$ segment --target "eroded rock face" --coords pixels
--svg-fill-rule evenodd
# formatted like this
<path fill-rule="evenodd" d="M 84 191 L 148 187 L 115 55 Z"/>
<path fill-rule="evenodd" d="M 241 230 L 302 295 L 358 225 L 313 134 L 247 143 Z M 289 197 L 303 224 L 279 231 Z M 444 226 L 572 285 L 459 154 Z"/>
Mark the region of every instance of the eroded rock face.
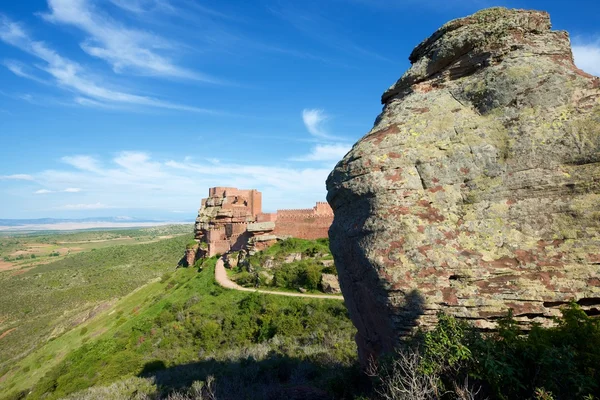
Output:
<path fill-rule="evenodd" d="M 328 198 L 336 216 L 330 231 L 331 246 L 347 306 L 358 330 L 357 341 L 362 361 L 393 349 L 401 337 L 420 327 L 432 326 L 439 310 L 469 320 L 482 329 L 494 329 L 494 321 L 511 307 L 524 329 L 534 321 L 547 325 L 563 303 L 576 300 L 591 314 L 600 312 L 600 80 L 574 67 L 568 33 L 552 30 L 548 13 L 494 8 L 446 24 L 411 53 L 412 67 L 382 97 L 384 108 L 371 132 L 364 136 L 334 169 L 327 182 Z"/>

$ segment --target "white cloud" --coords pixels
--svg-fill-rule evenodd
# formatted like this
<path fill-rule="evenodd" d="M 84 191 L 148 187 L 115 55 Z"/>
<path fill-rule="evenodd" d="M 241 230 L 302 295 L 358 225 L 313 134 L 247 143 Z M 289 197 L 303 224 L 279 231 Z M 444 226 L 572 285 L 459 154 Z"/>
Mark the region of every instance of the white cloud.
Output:
<path fill-rule="evenodd" d="M 35 176 L 49 188 L 60 187 L 81 188 L 77 203 L 56 203 L 60 198 L 47 203 L 46 206 L 66 210 L 87 210 L 104 208 L 133 209 L 159 209 L 168 212 L 172 210 L 187 210 L 191 215 L 199 207 L 200 199 L 206 196 L 208 188 L 214 186 L 232 186 L 242 188 L 256 188 L 262 191 L 265 203 L 265 210 L 273 210 L 277 208 L 296 208 L 309 207 L 316 201 L 322 201 L 325 197 L 325 180 L 332 167 L 321 162 L 318 168 L 308 165 L 297 168 L 280 165 L 245 164 L 226 162 L 217 163 L 207 160 L 192 162 L 190 158 L 178 160 L 159 160 L 146 152 L 120 152 L 109 160 L 82 155 L 63 157 L 72 168 L 42 171 Z"/>
<path fill-rule="evenodd" d="M 98 202 L 97 203 L 89 204 L 70 204 L 59 207 L 60 209 L 69 210 L 95 210 L 113 208 L 115 208 Z"/>
<path fill-rule="evenodd" d="M 309 133 L 320 143 L 313 147 L 310 153 L 302 156 L 292 158 L 293 161 L 315 161 L 322 162 L 337 161 L 341 159 L 351 148 L 346 139 L 330 135 L 323 125 L 330 117 L 326 114 L 324 110 L 318 109 L 304 109 L 302 113 L 303 122 Z"/>
<path fill-rule="evenodd" d="M 328 117 L 323 110 L 317 109 L 304 109 L 302 113 L 303 122 L 310 134 L 317 137 L 326 137 L 328 136 L 323 127 L 323 123 L 328 119 Z"/>
<path fill-rule="evenodd" d="M 158 10 L 171 11 L 169 12 L 175 11 L 173 7 L 168 1 L 154 0 L 108 0 L 116 6 L 133 13 L 143 13 Z"/>
<path fill-rule="evenodd" d="M 199 80 L 212 83 L 217 83 L 216 79 L 178 66 L 170 59 L 158 52 L 174 48 L 173 44 L 159 36 L 142 31 L 125 27 L 108 16 L 102 15 L 88 0 L 74 0 L 70 1 L 58 0 L 48 0 L 50 14 L 45 14 L 44 18 L 51 22 L 75 26 L 89 35 L 88 39 L 80 45 L 83 50 L 93 56 L 104 60 L 111 64 L 115 72 L 121 72 L 127 70 L 146 74 Z M 130 3 L 129 10 L 142 10 L 143 4 L 139 1 Z M 123 7 L 123 2 L 116 2 L 119 6 Z"/>
<path fill-rule="evenodd" d="M 3 63 L 7 69 L 16 75 L 20 77 L 28 79 L 44 84 L 49 84 L 49 82 L 35 76 L 31 73 L 26 71 L 27 67 L 23 64 L 17 61 L 11 60 L 5 60 Z"/>
<path fill-rule="evenodd" d="M 573 52 L 575 63 L 577 67 L 588 73 L 598 76 L 600 76 L 600 41 L 590 42 L 586 43 L 576 39 L 573 48 Z"/>
<path fill-rule="evenodd" d="M 320 144 L 315 146 L 308 155 L 291 159 L 297 161 L 338 161 L 351 149 L 351 145 L 340 143 L 338 144 Z"/>
<path fill-rule="evenodd" d="M 26 174 L 15 174 L 11 175 L 0 175 L 0 180 L 19 180 L 32 181 L 34 180 L 33 176 Z"/>
<path fill-rule="evenodd" d="M 77 193 L 81 192 L 81 188 L 66 188 L 68 189 L 60 190 L 56 190 L 41 189 L 34 192 L 34 194 L 41 194 L 60 193 Z"/>
<path fill-rule="evenodd" d="M 218 114 L 220 113 L 211 110 L 173 103 L 146 96 L 138 95 L 99 85 L 102 79 L 91 75 L 79 64 L 63 57 L 49 47 L 44 42 L 32 40 L 21 26 L 0 14 L 0 40 L 18 48 L 46 62 L 45 66 L 36 66 L 54 78 L 59 87 L 77 93 L 76 99 L 79 99 L 78 103 L 87 101 L 87 106 L 105 102 L 123 105 L 137 105 L 192 112 Z M 20 69 L 13 68 L 15 64 L 11 64 L 13 72 L 22 77 L 31 78 Z"/>
<path fill-rule="evenodd" d="M 99 169 L 98 161 L 94 158 L 90 156 L 82 155 L 78 155 L 74 156 L 66 156 L 61 158 L 62 161 L 68 164 L 73 166 L 78 169 L 86 171 L 96 172 L 100 170 Z"/>

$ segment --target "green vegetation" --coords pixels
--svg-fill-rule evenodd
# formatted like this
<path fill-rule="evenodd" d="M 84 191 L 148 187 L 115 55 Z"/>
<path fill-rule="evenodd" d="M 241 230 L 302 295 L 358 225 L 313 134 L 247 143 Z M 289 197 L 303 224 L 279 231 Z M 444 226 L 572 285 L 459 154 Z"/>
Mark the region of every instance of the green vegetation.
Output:
<path fill-rule="evenodd" d="M 214 282 L 215 257 L 197 262 L 194 268 L 175 268 L 191 238 L 190 234 L 134 246 L 115 245 L 70 256 L 23 271 L 0 272 L 0 301 L 3 306 L 0 321 L 0 399 L 101 399 L 118 398 L 155 399 L 219 399 L 292 398 L 298 393 L 307 398 L 366 399 L 585 399 L 600 397 L 600 320 L 587 316 L 576 304 L 566 307 L 554 328 L 535 326 L 529 335 L 523 335 L 511 314 L 500 320 L 498 333 L 481 333 L 466 323 L 440 313 L 435 330 L 419 334 L 395 355 L 362 373 L 356 360 L 355 332 L 342 301 L 264 295 L 223 289 Z M 310 289 L 318 288 L 319 277 L 328 269 L 321 262 L 330 259 L 327 240 L 309 241 L 289 239 L 247 258 L 249 269 L 237 271 L 238 278 L 259 274 L 268 260 L 279 266 L 270 268 L 276 286 L 290 289 L 298 285 Z"/>
<path fill-rule="evenodd" d="M 322 390 L 347 390 L 343 387 L 335 388 L 342 374 L 356 373 L 355 358 L 354 330 L 347 316 L 345 307 L 338 301 L 292 298 L 244 293 L 222 289 L 214 283 L 214 267 L 216 257 L 204 263 L 202 273 L 192 269 L 179 269 L 166 279 L 148 285 L 113 307 L 112 311 L 101 318 L 106 331 L 68 353 L 61 362 L 52 367 L 34 387 L 30 398 L 58 398 L 92 386 L 108 384 L 134 376 L 157 376 L 160 391 L 164 392 L 191 385 L 194 380 L 204 380 L 207 369 L 224 378 L 238 379 L 245 376 L 247 385 L 266 385 L 265 379 L 258 379 L 256 375 L 260 369 L 268 380 L 276 379 L 280 383 L 301 377 Z M 71 336 L 83 336 L 95 329 L 93 322 L 86 333 L 80 328 Z M 139 303 L 132 308 L 134 299 Z"/>
<path fill-rule="evenodd" d="M 453 398 L 527 399 L 551 400 L 556 399 L 593 399 L 600 395 L 600 320 L 590 317 L 575 303 L 562 309 L 562 317 L 557 319 L 557 327 L 544 328 L 536 324 L 528 335 L 523 335 L 511 313 L 499 321 L 499 331 L 494 334 L 483 334 L 473 329 L 470 325 L 443 314 L 439 314 L 439 321 L 435 329 L 414 339 L 395 358 L 387 361 L 384 366 L 371 367 L 371 375 L 376 377 L 377 391 L 385 398 L 417 398 L 399 396 L 400 392 L 420 393 L 420 398 L 426 399 Z M 472 397 L 459 397 L 468 393 Z"/>
<path fill-rule="evenodd" d="M 242 286 L 259 288 L 261 287 L 294 290 L 301 288 L 313 292 L 320 290 L 321 277 L 323 273 L 337 274 L 329 249 L 329 239 L 307 240 L 290 238 L 279 242 L 271 247 L 248 257 L 234 269 L 232 279 Z"/>
<path fill-rule="evenodd" d="M 74 254 L 51 263 L 42 264 L 18 274 L 8 271 L 0 273 L 0 303 L 2 307 L 0 314 L 0 333 L 11 331 L 0 340 L 0 375 L 25 356 L 40 346 L 56 338 L 112 304 L 113 300 L 127 294 L 151 280 L 162 276 L 164 272 L 174 270 L 191 235 L 185 235 L 152 243 L 133 246 L 115 245 L 93 251 Z"/>
<path fill-rule="evenodd" d="M 137 229 L 114 229 L 90 231 L 63 232 L 51 233 L 45 232 L 23 233 L 0 233 L 0 256 L 3 261 L 10 262 L 17 267 L 30 267 L 48 261 L 50 257 L 63 257 L 70 254 L 118 245 L 124 245 L 148 243 L 173 237 L 192 233 L 192 225 L 168 225 L 156 227 Z"/>

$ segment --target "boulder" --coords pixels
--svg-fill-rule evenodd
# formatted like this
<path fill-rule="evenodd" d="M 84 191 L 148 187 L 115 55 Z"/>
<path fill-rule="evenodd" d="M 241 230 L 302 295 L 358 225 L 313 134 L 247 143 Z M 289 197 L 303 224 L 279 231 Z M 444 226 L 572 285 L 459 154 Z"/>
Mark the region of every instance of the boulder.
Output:
<path fill-rule="evenodd" d="M 337 276 L 332 274 L 323 274 L 321 282 L 322 289 L 324 293 L 333 294 L 337 294 L 341 293 L 341 291 Z"/>
<path fill-rule="evenodd" d="M 229 252 L 231 253 L 227 253 L 223 256 L 224 260 L 224 266 L 229 269 L 237 268 L 240 256 L 239 252 Z"/>
<path fill-rule="evenodd" d="M 261 271 L 259 274 L 263 283 L 266 285 L 270 285 L 273 281 L 274 277 L 274 275 L 266 271 Z"/>
<path fill-rule="evenodd" d="M 292 253 L 288 255 L 287 255 L 284 260 L 283 262 L 286 264 L 292 263 L 293 262 L 302 260 L 302 254 L 300 253 Z"/>
<path fill-rule="evenodd" d="M 198 245 L 193 247 L 189 248 L 186 249 L 184 257 L 184 265 L 190 267 L 194 265 L 197 258 L 198 249 Z"/>
<path fill-rule="evenodd" d="M 265 261 L 263 265 L 264 268 L 267 269 L 272 269 L 276 266 L 275 265 L 273 257 L 268 257 Z"/>
<path fill-rule="evenodd" d="M 395 349 L 402 337 L 421 327 L 427 329 L 435 324 L 439 310 L 469 321 L 482 329 L 496 329 L 495 321 L 511 309 L 524 330 L 535 321 L 547 326 L 565 303 L 576 300 L 590 315 L 600 313 L 600 79 L 581 71 L 574 65 L 568 33 L 551 30 L 550 17 L 545 12 L 492 8 L 445 24 L 410 54 L 411 68 L 382 96 L 384 107 L 374 126 L 337 165 L 327 180 L 328 200 L 336 215 L 330 230 L 331 247 L 349 313 L 357 329 L 357 342 L 361 361 Z"/>

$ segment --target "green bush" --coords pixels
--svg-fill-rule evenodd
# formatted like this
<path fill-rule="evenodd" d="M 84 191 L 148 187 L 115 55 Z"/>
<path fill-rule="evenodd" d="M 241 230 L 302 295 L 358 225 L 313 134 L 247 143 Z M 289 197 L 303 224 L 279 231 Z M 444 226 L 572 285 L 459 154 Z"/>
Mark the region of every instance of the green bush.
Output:
<path fill-rule="evenodd" d="M 421 342 L 424 347 L 422 369 L 423 373 L 440 375 L 441 384 L 447 388 L 456 382 L 469 377 L 480 382 L 492 398 L 505 399 L 525 399 L 534 398 L 581 399 L 600 394 L 600 320 L 589 317 L 576 303 L 562 309 L 562 317 L 556 320 L 558 326 L 547 328 L 535 325 L 527 336 L 522 333 L 511 312 L 499 321 L 498 332 L 494 334 L 481 334 L 466 324 L 446 315 L 440 314 L 438 326 L 431 332 L 424 335 Z"/>
<path fill-rule="evenodd" d="M 305 263 L 301 266 L 300 275 L 300 282 L 302 286 L 310 290 L 316 290 L 320 283 L 322 274 L 321 272 L 321 268 L 313 262 L 309 263 Z"/>
<path fill-rule="evenodd" d="M 254 287 L 259 283 L 259 279 L 257 274 L 253 273 L 250 273 L 246 271 L 242 271 L 241 273 L 237 275 L 236 280 L 237 283 L 242 286 L 250 286 Z"/>

